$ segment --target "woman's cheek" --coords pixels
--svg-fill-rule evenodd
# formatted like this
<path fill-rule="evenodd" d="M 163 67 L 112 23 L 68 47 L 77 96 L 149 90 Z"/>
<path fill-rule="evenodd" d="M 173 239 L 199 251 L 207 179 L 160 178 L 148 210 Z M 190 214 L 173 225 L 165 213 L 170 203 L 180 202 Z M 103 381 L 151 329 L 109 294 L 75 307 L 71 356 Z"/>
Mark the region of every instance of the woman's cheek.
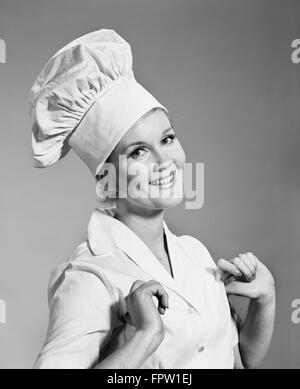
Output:
<path fill-rule="evenodd" d="M 181 167 L 183 168 L 184 165 L 186 161 L 186 155 L 184 150 L 181 144 L 179 142 L 178 154 L 177 152 L 178 157 L 178 161 Z"/>
<path fill-rule="evenodd" d="M 135 195 L 137 193 L 142 195 L 148 192 L 148 189 L 150 177 L 149 172 L 149 168 L 148 164 L 139 162 L 134 163 L 128 164 L 127 184 L 127 190 L 130 197 L 134 194 Z"/>
<path fill-rule="evenodd" d="M 179 141 L 175 141 L 177 142 L 169 149 L 169 159 L 173 161 L 177 168 L 183 168 L 186 161 L 186 155 L 184 150 L 180 142 Z"/>

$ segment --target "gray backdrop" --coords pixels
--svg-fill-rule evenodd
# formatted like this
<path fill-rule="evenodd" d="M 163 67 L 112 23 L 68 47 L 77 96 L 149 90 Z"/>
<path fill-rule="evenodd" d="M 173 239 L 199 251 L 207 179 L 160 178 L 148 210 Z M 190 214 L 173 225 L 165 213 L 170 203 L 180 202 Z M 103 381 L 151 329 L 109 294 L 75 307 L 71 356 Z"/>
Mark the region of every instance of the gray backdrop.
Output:
<path fill-rule="evenodd" d="M 0 38 L 7 42 L 6 64 L 0 64 L 1 155 L 1 232 L 0 298 L 6 301 L 8 322 L 0 325 L 0 368 L 31 368 L 45 338 L 48 320 L 47 287 L 50 273 L 54 266 L 65 259 L 85 237 L 88 220 L 96 203 L 93 180 L 84 164 L 72 153 L 49 169 L 34 169 L 31 157 L 27 96 L 34 79 L 50 56 L 69 41 L 83 34 L 102 28 L 113 28 L 132 45 L 136 78 L 168 107 L 174 118 L 177 133 L 185 149 L 188 162 L 205 162 L 205 198 L 203 207 L 195 211 L 186 210 L 181 206 L 167 212 L 166 217 L 170 229 L 177 234 L 189 234 L 197 237 L 207 246 L 215 260 L 232 257 L 243 251 L 253 251 L 273 272 L 277 285 L 277 315 L 273 342 L 263 367 L 275 368 L 300 367 L 300 325 L 291 322 L 292 301 L 300 297 L 299 275 L 300 219 L 299 140 L 300 65 L 291 61 L 291 42 L 300 36 L 300 2 L 296 0 L 85 0 L 0 0 Z M 246 301 L 235 299 L 242 313 Z"/>

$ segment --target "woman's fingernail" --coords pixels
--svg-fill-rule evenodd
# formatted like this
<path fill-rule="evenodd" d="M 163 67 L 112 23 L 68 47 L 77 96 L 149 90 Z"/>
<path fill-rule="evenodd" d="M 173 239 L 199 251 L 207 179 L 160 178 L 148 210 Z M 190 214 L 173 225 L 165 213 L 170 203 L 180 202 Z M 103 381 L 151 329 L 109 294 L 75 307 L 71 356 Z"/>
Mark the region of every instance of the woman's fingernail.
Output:
<path fill-rule="evenodd" d="M 239 270 L 235 270 L 235 273 L 240 276 L 242 276 L 242 274 Z"/>

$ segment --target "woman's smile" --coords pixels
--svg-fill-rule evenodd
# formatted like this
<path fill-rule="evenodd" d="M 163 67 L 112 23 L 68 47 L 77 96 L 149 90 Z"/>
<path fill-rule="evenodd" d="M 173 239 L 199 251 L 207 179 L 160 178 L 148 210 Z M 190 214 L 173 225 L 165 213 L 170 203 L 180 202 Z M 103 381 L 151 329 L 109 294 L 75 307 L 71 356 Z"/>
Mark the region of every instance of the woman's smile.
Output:
<path fill-rule="evenodd" d="M 176 171 L 173 171 L 171 174 L 165 177 L 162 177 L 156 180 L 152 181 L 149 182 L 150 185 L 156 186 L 160 189 L 168 189 L 174 186 L 174 185 L 176 181 Z"/>

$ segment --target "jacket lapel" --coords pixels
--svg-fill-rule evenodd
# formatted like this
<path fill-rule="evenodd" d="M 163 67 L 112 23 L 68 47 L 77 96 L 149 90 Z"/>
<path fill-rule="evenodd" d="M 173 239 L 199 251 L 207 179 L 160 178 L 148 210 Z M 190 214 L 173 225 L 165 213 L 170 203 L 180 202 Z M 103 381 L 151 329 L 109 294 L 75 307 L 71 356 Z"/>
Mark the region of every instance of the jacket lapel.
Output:
<path fill-rule="evenodd" d="M 124 251 L 130 259 L 146 273 L 149 275 L 149 280 L 152 279 L 171 289 L 186 301 L 189 305 L 193 306 L 200 314 L 200 306 L 199 301 L 196 301 L 195 296 L 182 289 L 180 279 L 185 273 L 182 262 L 178 256 L 178 249 L 176 241 L 176 236 L 171 233 L 165 221 L 163 221 L 164 230 L 166 235 L 167 242 L 171 264 L 174 275 L 174 279 L 167 271 L 144 242 L 128 227 L 123 223 L 100 210 L 96 208 L 90 220 L 88 230 L 89 241 L 92 251 L 97 255 L 103 253 L 111 247 L 117 247 Z"/>

